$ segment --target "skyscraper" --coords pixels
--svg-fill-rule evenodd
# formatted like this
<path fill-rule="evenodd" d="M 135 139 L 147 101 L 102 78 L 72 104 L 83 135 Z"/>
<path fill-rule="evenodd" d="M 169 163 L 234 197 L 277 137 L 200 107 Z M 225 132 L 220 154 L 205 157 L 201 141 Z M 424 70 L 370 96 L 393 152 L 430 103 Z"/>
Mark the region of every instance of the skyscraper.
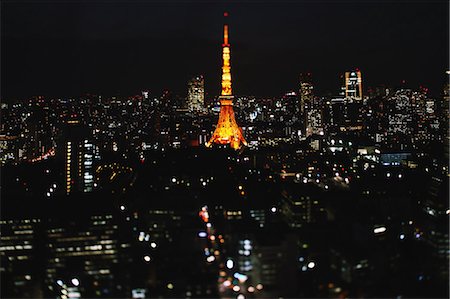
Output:
<path fill-rule="evenodd" d="M 193 78 L 189 81 L 188 86 L 188 92 L 187 103 L 189 111 L 194 112 L 199 112 L 203 110 L 204 108 L 204 80 L 203 76 L 200 75 Z"/>
<path fill-rule="evenodd" d="M 311 77 L 311 73 L 300 74 L 300 110 L 301 118 L 304 124 L 303 126 L 306 136 L 309 136 L 313 134 L 323 134 L 323 119 L 322 106 L 319 100 L 314 97 L 312 80 Z"/>
<path fill-rule="evenodd" d="M 362 72 L 357 69 L 353 71 L 351 71 L 345 72 L 345 97 L 347 98 L 351 98 L 357 100 L 362 100 L 362 80 L 361 73 Z"/>
<path fill-rule="evenodd" d="M 209 142 L 205 143 L 208 148 L 214 143 L 216 144 L 229 145 L 235 150 L 239 149 L 242 145 L 248 145 L 243 136 L 241 128 L 237 125 L 234 114 L 233 105 L 233 101 L 231 77 L 231 70 L 230 59 L 231 55 L 230 50 L 230 45 L 228 42 L 228 25 L 224 24 L 224 31 L 223 54 L 222 79 L 222 90 L 220 98 L 220 113 L 218 123 L 212 137 Z M 223 16 L 228 17 L 227 12 Z"/>
<path fill-rule="evenodd" d="M 78 120 L 70 120 L 67 122 L 66 133 L 64 143 L 65 176 L 66 194 L 71 194 L 74 192 L 92 192 L 94 184 L 93 174 L 94 146 L 88 137 L 88 130 L 79 124 Z"/>
<path fill-rule="evenodd" d="M 313 87 L 311 77 L 311 73 L 305 73 L 300 75 L 300 90 L 299 94 L 300 98 L 300 112 L 303 114 L 305 110 L 305 106 L 306 107 L 312 103 L 313 99 Z"/>

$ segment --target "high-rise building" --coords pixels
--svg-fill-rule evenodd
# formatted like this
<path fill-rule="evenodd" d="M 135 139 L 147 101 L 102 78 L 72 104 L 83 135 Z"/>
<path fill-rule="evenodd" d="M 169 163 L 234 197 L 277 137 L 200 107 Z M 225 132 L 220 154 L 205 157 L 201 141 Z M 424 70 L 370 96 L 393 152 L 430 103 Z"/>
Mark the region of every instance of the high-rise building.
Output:
<path fill-rule="evenodd" d="M 440 123 L 440 129 L 442 133 L 442 136 L 447 137 L 449 136 L 449 128 L 450 110 L 449 112 L 450 104 L 450 74 L 450 70 L 446 72 L 446 79 L 447 83 L 445 84 L 443 92 L 442 100 L 440 104 L 440 111 L 439 115 Z"/>
<path fill-rule="evenodd" d="M 4 293 L 8 295 L 7 297 L 43 297 L 40 279 L 42 274 L 35 269 L 40 265 L 40 261 L 36 257 L 36 244 L 40 236 L 36 231 L 41 225 L 40 220 L 33 217 L 22 219 L 13 219 L 9 218 L 0 220 L 1 235 L 0 258 L 2 266 L 0 269 L 2 286 L 2 298 Z"/>
<path fill-rule="evenodd" d="M 230 49 L 230 45 L 228 41 L 228 25 L 224 24 L 224 41 L 222 46 L 223 50 L 222 83 L 222 90 L 220 98 L 220 111 L 218 123 L 214 132 L 210 140 L 206 144 L 207 148 L 214 144 L 229 145 L 235 150 L 239 149 L 243 145 L 247 145 L 247 143 L 243 136 L 241 128 L 237 124 L 234 114 L 233 105 L 232 85 L 231 80 L 231 69 L 230 60 L 231 56 Z M 227 12 L 223 16 L 228 17 Z"/>
<path fill-rule="evenodd" d="M 313 99 L 313 87 L 311 77 L 311 73 L 305 73 L 300 75 L 300 89 L 299 93 L 300 99 L 300 113 L 304 114 L 305 108 L 306 108 L 312 103 Z"/>
<path fill-rule="evenodd" d="M 314 97 L 312 80 L 311 79 L 311 73 L 300 74 L 300 114 L 303 121 L 303 128 L 305 132 L 306 137 L 315 134 L 323 134 L 323 119 L 322 106 L 318 98 Z"/>
<path fill-rule="evenodd" d="M 89 137 L 88 130 L 79 124 L 78 120 L 69 120 L 67 123 L 64 145 L 65 178 L 66 194 L 68 195 L 74 192 L 89 192 L 93 191 L 94 183 L 93 173 L 94 173 L 93 167 L 94 155 L 94 146 Z"/>
<path fill-rule="evenodd" d="M 196 76 L 189 81 L 188 86 L 188 91 L 187 104 L 189 111 L 194 112 L 199 112 L 203 110 L 204 108 L 204 80 L 203 76 Z"/>
<path fill-rule="evenodd" d="M 353 71 L 351 71 L 345 72 L 345 97 L 347 98 L 351 98 L 357 100 L 362 100 L 363 96 L 362 95 L 362 78 L 361 73 L 362 72 L 357 69 Z"/>

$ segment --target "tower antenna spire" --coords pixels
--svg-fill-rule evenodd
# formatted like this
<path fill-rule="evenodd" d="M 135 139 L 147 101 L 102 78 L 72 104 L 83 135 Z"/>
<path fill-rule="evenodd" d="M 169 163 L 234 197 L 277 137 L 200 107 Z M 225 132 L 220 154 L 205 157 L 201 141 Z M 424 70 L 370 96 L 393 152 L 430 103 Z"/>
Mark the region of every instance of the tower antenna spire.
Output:
<path fill-rule="evenodd" d="M 229 12 L 224 12 L 224 20 L 225 18 L 224 27 L 224 40 L 223 47 L 228 46 L 229 46 L 228 37 L 228 31 L 227 18 L 229 14 L 227 13 Z"/>

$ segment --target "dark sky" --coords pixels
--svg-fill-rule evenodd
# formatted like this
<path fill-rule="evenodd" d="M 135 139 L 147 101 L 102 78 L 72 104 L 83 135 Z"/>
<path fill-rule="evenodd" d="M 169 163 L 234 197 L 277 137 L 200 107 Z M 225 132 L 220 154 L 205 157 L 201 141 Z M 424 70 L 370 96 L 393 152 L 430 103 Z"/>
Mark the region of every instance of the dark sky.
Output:
<path fill-rule="evenodd" d="M 436 95 L 440 94 L 446 80 L 445 71 L 448 67 L 448 1 L 245 1 L 139 1 L 1 1 L 1 97 L 3 101 L 35 95 L 60 96 L 76 96 L 87 92 L 106 94 L 136 94 L 144 88 L 156 95 L 166 88 L 180 94 L 186 94 L 188 79 L 197 74 L 204 74 L 207 92 L 216 96 L 220 90 L 222 23 L 224 10 L 229 11 L 230 39 L 232 50 L 232 72 L 234 94 L 241 95 L 275 96 L 297 88 L 299 73 L 307 71 L 312 72 L 317 92 L 321 94 L 337 94 L 341 83 L 340 74 L 346 70 L 357 67 L 362 70 L 364 87 L 381 85 L 396 86 L 404 79 L 410 87 L 427 86 Z"/>

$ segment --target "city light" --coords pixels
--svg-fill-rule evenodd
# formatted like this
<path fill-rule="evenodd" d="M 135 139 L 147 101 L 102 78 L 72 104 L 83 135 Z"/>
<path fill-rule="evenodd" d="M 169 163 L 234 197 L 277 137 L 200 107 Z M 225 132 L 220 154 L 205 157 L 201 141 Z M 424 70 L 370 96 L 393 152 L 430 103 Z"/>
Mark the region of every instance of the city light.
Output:
<path fill-rule="evenodd" d="M 383 227 L 378 227 L 373 230 L 375 234 L 377 234 L 382 233 L 386 231 L 386 227 L 382 226 Z"/>
<path fill-rule="evenodd" d="M 226 266 L 228 269 L 232 269 L 234 265 L 233 261 L 231 260 L 227 260 L 226 265 Z"/>
<path fill-rule="evenodd" d="M 2 298 L 40 297 L 45 298 L 227 298 L 414 297 L 447 298 L 449 246 L 448 221 L 450 92 L 448 62 L 443 55 L 449 38 L 442 34 L 448 23 L 448 3 L 432 1 L 410 5 L 377 4 L 376 9 L 365 9 L 353 3 L 332 7 L 315 2 L 302 5 L 260 6 L 256 11 L 232 1 L 226 6 L 237 15 L 220 14 L 210 5 L 133 5 L 126 3 L 101 10 L 74 3 L 69 6 L 35 7 L 26 3 L 22 10 L 5 1 L 3 42 L 8 61 L 1 66 L 5 79 L 1 102 L 0 148 L 2 216 L 0 220 Z M 365 70 L 351 66 L 358 62 Z"/>
<path fill-rule="evenodd" d="M 77 278 L 73 278 L 71 281 L 74 286 L 79 286 L 80 283 L 78 279 Z"/>

